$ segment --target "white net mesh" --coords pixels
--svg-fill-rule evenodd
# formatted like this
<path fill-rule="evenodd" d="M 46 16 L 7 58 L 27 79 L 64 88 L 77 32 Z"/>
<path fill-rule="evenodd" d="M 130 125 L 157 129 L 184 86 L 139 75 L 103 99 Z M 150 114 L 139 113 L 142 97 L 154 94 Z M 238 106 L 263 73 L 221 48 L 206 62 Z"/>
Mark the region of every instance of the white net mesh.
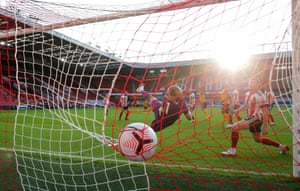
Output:
<path fill-rule="evenodd" d="M 0 10 L 2 20 L 0 38 L 2 64 L 3 72 L 1 76 L 3 98 L 8 91 L 12 99 L 0 102 L 2 106 L 18 104 L 15 129 L 10 131 L 13 135 L 16 158 L 18 176 L 23 190 L 225 190 L 228 185 L 231 190 L 246 188 L 250 190 L 260 188 L 267 189 L 292 190 L 299 187 L 299 183 L 290 184 L 285 181 L 290 180 L 299 173 L 295 168 L 299 160 L 291 151 L 284 155 L 279 155 L 277 142 L 293 147 L 297 142 L 297 131 L 293 131 L 293 95 L 296 91 L 292 82 L 293 66 L 292 31 L 293 15 L 297 14 L 299 6 L 292 7 L 292 1 L 277 0 L 205 1 L 140 1 L 130 4 L 118 1 L 103 3 L 91 2 L 19 0 L 17 1 L 1 1 Z M 196 123 L 190 123 L 183 117 L 170 127 L 157 133 L 159 141 L 157 150 L 152 159 L 143 163 L 136 163 L 129 161 L 119 153 L 117 144 L 120 131 L 131 122 L 142 122 L 150 125 L 153 117 L 150 107 L 146 105 L 146 98 L 137 93 L 136 89 L 140 83 L 145 83 L 145 88 L 161 98 L 165 88 L 175 84 L 182 88 L 186 97 L 189 91 L 204 90 L 207 98 L 207 117 L 202 109 L 203 105 L 198 100 L 199 106 L 195 109 Z M 276 126 L 269 125 L 269 133 L 267 137 L 277 143 L 272 147 L 256 143 L 249 132 L 241 132 L 237 158 L 228 159 L 221 156 L 220 152 L 231 146 L 230 130 L 225 129 L 226 122 L 221 112 L 221 104 L 218 92 L 226 86 L 232 90 L 239 87 L 242 101 L 247 90 L 247 81 L 251 76 L 262 79 L 262 90 L 274 92 L 275 98 L 275 106 L 272 111 Z M 119 98 L 124 92 L 128 92 L 130 97 L 130 109 L 129 120 L 123 120 Z"/>

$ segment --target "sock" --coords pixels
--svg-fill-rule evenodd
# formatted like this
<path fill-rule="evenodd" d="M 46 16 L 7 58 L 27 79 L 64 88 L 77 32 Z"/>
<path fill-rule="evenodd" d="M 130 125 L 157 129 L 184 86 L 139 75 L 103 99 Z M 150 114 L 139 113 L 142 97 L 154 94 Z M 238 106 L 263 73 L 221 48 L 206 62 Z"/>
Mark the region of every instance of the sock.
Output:
<path fill-rule="evenodd" d="M 236 148 L 237 146 L 238 141 L 239 137 L 239 132 L 234 131 L 233 130 L 231 134 L 232 148 Z"/>
<path fill-rule="evenodd" d="M 129 117 L 130 112 L 128 112 L 127 111 L 125 120 L 128 120 L 128 115 Z"/>
<path fill-rule="evenodd" d="M 207 111 L 205 110 L 203 110 L 204 113 L 207 118 L 209 116 Z"/>
<path fill-rule="evenodd" d="M 280 144 L 267 138 L 262 138 L 261 141 L 262 144 L 268 145 L 276 147 L 279 147 Z"/>
<path fill-rule="evenodd" d="M 231 124 L 234 122 L 232 121 L 233 119 L 232 115 L 228 115 L 228 122 Z"/>

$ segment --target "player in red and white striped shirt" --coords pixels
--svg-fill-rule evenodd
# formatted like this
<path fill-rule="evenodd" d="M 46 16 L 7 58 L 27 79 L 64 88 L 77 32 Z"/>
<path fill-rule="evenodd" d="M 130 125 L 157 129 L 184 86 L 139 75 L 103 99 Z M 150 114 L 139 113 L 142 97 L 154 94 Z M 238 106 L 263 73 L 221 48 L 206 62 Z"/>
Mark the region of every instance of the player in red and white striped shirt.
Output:
<path fill-rule="evenodd" d="M 189 97 L 189 104 L 188 102 L 189 106 L 189 109 L 192 113 L 194 111 L 196 104 L 196 97 L 194 92 L 192 92 L 190 93 L 188 99 Z"/>
<path fill-rule="evenodd" d="M 232 143 L 230 149 L 221 153 L 224 156 L 236 156 L 236 150 L 239 138 L 239 131 L 242 129 L 249 129 L 252 134 L 254 140 L 259 143 L 280 148 L 280 153 L 284 153 L 289 150 L 289 146 L 283 145 L 261 135 L 261 130 L 264 135 L 268 133 L 267 126 L 268 128 L 269 113 L 267 107 L 267 102 L 265 94 L 260 90 L 260 85 L 259 80 L 255 79 L 251 79 L 249 82 L 249 91 L 246 95 L 245 101 L 243 105 L 239 108 L 233 112 L 238 112 L 245 109 L 247 110 L 247 118 L 239 121 L 232 126 L 231 139 Z M 260 128 L 263 124 L 263 129 Z"/>
<path fill-rule="evenodd" d="M 129 105 L 130 103 L 128 99 L 128 95 L 126 91 L 122 96 L 121 94 L 120 101 L 120 105 L 122 109 L 119 115 L 119 120 L 121 120 L 123 114 L 126 110 L 126 115 L 125 120 L 128 120 L 128 117 L 130 113 L 129 109 Z"/>
<path fill-rule="evenodd" d="M 241 118 L 239 114 L 239 112 L 237 112 L 233 113 L 234 110 L 239 108 L 240 106 L 240 102 L 239 93 L 238 89 L 236 89 L 232 91 L 231 98 L 230 102 L 228 116 L 229 114 L 229 120 L 228 118 L 229 123 L 227 124 L 227 128 L 230 128 L 233 124 L 233 114 L 235 114 L 235 116 L 238 122 L 239 120 L 240 122 Z"/>

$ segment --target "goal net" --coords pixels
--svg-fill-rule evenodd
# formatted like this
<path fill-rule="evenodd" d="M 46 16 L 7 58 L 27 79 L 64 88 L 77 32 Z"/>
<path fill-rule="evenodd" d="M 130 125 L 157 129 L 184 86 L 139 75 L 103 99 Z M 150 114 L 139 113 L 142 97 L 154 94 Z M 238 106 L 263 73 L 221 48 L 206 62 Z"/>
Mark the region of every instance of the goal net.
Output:
<path fill-rule="evenodd" d="M 0 87 L 0 175 L 1 179 L 0 190 L 228 190 L 296 190 L 300 188 L 299 149 L 299 44 L 298 25 L 300 4 L 295 0 L 231 0 L 168 0 L 116 1 L 101 3 L 96 1 L 42 0 L 1 0 L 0 5 L 0 56 L 1 60 Z M 122 130 L 129 124 L 139 122 L 151 126 L 156 108 L 151 104 L 152 96 L 161 101 L 168 95 L 167 89 L 174 84 L 182 89 L 181 98 L 194 117 L 192 122 L 185 118 L 186 111 L 183 106 L 176 110 L 177 120 L 167 127 L 155 132 L 158 141 L 155 153 L 149 160 L 138 162 L 128 159 L 119 152 L 118 138 Z M 262 98 L 275 98 L 269 105 L 270 116 L 258 130 L 243 129 L 236 134 L 237 122 L 248 117 L 246 110 L 241 110 L 237 116 L 233 111 L 233 97 L 238 94 L 237 102 L 241 105 L 249 102 L 246 96 L 250 79 L 257 79 Z M 123 94 L 128 94 L 127 107 L 122 106 L 120 99 Z M 140 84 L 144 84 L 144 94 L 137 90 Z M 191 102 L 191 93 L 195 94 L 195 106 Z M 158 112 L 166 113 L 168 108 L 164 107 Z M 226 89 L 229 97 L 223 101 Z"/>

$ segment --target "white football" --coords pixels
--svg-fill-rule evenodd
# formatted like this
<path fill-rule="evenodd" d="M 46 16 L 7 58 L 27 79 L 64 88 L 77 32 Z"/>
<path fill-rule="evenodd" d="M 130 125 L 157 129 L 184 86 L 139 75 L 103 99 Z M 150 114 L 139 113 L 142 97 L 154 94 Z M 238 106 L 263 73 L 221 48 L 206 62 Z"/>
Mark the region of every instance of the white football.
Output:
<path fill-rule="evenodd" d="M 120 132 L 120 134 L 118 138 L 119 147 L 121 154 L 127 158 L 128 159 L 134 161 L 143 161 L 147 160 L 151 158 L 155 152 L 157 145 L 157 137 L 155 133 L 152 128 L 147 125 L 143 123 L 132 123 L 128 125 Z"/>

